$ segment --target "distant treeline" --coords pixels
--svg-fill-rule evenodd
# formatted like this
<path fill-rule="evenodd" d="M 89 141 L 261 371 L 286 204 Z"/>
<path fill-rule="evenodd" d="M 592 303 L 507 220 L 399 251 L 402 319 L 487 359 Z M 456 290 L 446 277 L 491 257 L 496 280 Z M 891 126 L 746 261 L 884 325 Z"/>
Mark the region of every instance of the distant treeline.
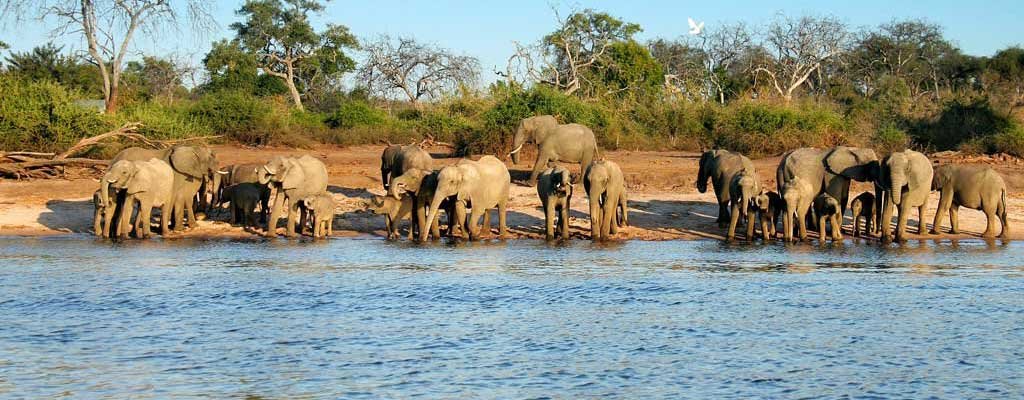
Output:
<path fill-rule="evenodd" d="M 758 156 L 776 154 L 795 147 L 846 144 L 874 146 L 884 151 L 906 148 L 1009 153 L 1024 157 L 1024 49 L 1012 46 L 987 57 L 966 56 L 943 35 L 941 27 L 922 21 L 895 21 L 864 31 L 854 31 L 832 16 L 777 17 L 760 31 L 738 23 L 713 27 L 697 35 L 639 43 L 634 37 L 643 27 L 591 9 L 571 12 L 548 34 L 531 44 L 517 44 L 507 66 L 488 87 L 482 87 L 477 59 L 407 37 L 358 39 L 341 25 L 312 28 L 306 16 L 323 8 L 310 0 L 249 0 L 237 12 L 243 21 L 232 25 L 236 37 L 216 41 L 200 67 L 152 55 L 122 64 L 115 53 L 77 55 L 47 43 L 27 52 L 8 51 L 0 71 L 0 150 L 57 150 L 128 120 L 144 122 L 143 134 L 159 139 L 217 135 L 245 144 L 307 147 L 317 143 L 352 144 L 411 141 L 428 135 L 455 144 L 462 153 L 496 153 L 509 151 L 511 133 L 522 118 L 545 113 L 592 127 L 604 147 L 635 149 L 695 149 L 715 146 Z M 106 99 L 106 113 L 82 105 L 86 99 Z M 118 33 L 116 19 L 107 29 Z M 154 22 L 169 14 L 154 14 Z"/>

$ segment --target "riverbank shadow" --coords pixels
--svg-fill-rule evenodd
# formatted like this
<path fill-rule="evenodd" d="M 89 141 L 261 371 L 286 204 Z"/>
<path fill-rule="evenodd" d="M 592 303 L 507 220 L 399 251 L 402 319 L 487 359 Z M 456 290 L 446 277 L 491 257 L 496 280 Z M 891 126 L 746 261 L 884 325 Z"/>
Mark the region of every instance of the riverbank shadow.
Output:
<path fill-rule="evenodd" d="M 62 232 L 81 233 L 92 233 L 93 214 L 95 209 L 91 199 L 89 200 L 49 200 L 46 204 L 47 210 L 39 214 L 37 222 L 49 229 Z"/>

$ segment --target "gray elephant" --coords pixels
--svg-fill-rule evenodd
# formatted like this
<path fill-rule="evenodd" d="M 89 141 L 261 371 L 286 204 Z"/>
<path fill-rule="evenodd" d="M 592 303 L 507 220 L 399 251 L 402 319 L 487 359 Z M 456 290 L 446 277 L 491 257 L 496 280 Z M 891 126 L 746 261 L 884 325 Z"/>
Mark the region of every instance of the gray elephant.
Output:
<path fill-rule="evenodd" d="M 574 178 L 565 167 L 552 163 L 539 177 L 537 192 L 545 212 L 545 232 L 547 241 L 555 238 L 556 228 L 562 239 L 566 240 L 570 239 L 569 224 L 569 216 L 571 200 L 573 193 Z"/>
<path fill-rule="evenodd" d="M 891 221 L 894 206 L 898 207 L 898 219 L 895 237 L 897 241 L 904 241 L 907 222 L 911 208 L 917 208 L 919 217 L 918 234 L 925 234 L 924 212 L 930 192 L 934 173 L 931 163 L 926 156 L 921 153 L 911 150 L 893 153 L 883 159 L 879 179 L 877 183 L 881 190 L 880 194 L 883 199 L 883 213 L 880 222 L 882 242 L 888 242 L 892 240 Z"/>
<path fill-rule="evenodd" d="M 124 191 L 124 203 L 120 206 L 123 212 L 119 222 L 119 236 L 126 237 L 128 232 L 127 228 L 135 203 L 138 202 L 139 208 L 137 219 L 134 225 L 136 237 L 145 238 L 150 235 L 150 220 L 153 207 L 161 208 L 161 233 L 165 235 L 169 232 L 168 226 L 173 197 L 172 187 L 174 171 L 166 162 L 156 159 L 151 159 L 147 161 L 132 161 L 122 160 L 113 164 L 105 174 L 102 181 L 103 186 L 109 185 L 111 189 Z M 108 218 L 107 223 L 109 227 L 110 220 Z"/>
<path fill-rule="evenodd" d="M 576 124 L 559 124 L 553 116 L 545 115 L 526 118 L 520 122 L 513 139 L 512 150 L 510 155 L 514 164 L 519 164 L 519 154 L 526 143 L 536 143 L 538 148 L 538 156 L 528 181 L 531 186 L 535 184 L 539 175 L 545 168 L 549 162 L 556 162 L 579 163 L 582 170 L 588 167 L 598 154 L 598 147 L 593 131 L 584 125 Z"/>
<path fill-rule="evenodd" d="M 739 219 L 742 218 L 746 221 L 746 238 L 748 241 L 753 240 L 755 222 L 751 211 L 756 211 L 756 198 L 761 192 L 760 181 L 757 179 L 756 172 L 752 169 L 741 171 L 735 175 L 730 183 L 730 224 L 727 233 L 726 239 L 731 240 L 735 238 L 735 232 Z"/>
<path fill-rule="evenodd" d="M 755 205 L 761 226 L 763 240 L 767 241 L 776 236 L 776 225 L 780 214 L 783 210 L 785 206 L 781 196 L 777 192 L 763 190 L 755 199 Z"/>
<path fill-rule="evenodd" d="M 260 184 L 269 185 L 276 194 L 267 224 L 265 236 L 270 237 L 276 236 L 276 228 L 282 212 L 287 212 L 287 222 L 285 232 L 286 237 L 296 237 L 296 223 L 300 222 L 299 229 L 304 225 L 304 221 L 296 221 L 301 217 L 305 219 L 299 208 L 301 200 L 309 196 L 325 192 L 327 188 L 328 175 L 326 167 L 322 161 L 308 155 L 298 157 L 290 157 L 276 156 L 258 170 Z"/>
<path fill-rule="evenodd" d="M 410 218 L 412 211 L 413 202 L 411 196 L 402 196 L 398 198 L 391 196 L 375 196 L 364 201 L 365 206 L 375 214 L 385 216 L 387 240 L 391 240 L 397 238 L 399 234 L 398 224 L 401 220 Z M 408 239 L 412 240 L 414 236 L 411 225 L 408 231 Z"/>
<path fill-rule="evenodd" d="M 242 184 L 250 184 L 260 189 L 258 204 L 260 204 L 261 222 L 265 222 L 270 209 L 270 203 L 269 205 L 271 190 L 267 185 L 260 184 L 258 170 L 265 164 L 261 163 L 246 163 L 230 165 L 218 171 L 217 175 L 220 176 L 219 189 L 215 197 L 215 204 L 222 205 L 229 200 L 221 198 L 225 195 L 225 189 L 234 186 Z"/>
<path fill-rule="evenodd" d="M 821 193 L 814 200 L 813 207 L 818 220 L 818 232 L 820 241 L 824 243 L 826 239 L 826 225 L 831 231 L 831 238 L 833 242 L 842 241 L 842 235 L 841 231 L 842 221 L 842 212 L 838 200 L 826 193 Z"/>
<path fill-rule="evenodd" d="M 186 221 L 193 227 L 196 223 L 194 205 L 197 194 L 204 181 L 211 181 L 217 173 L 218 167 L 216 156 L 213 151 L 205 147 L 175 146 L 167 149 L 158 150 L 133 147 L 125 149 L 116 155 L 111 161 L 111 165 L 121 160 L 136 161 L 144 161 L 152 159 L 159 159 L 169 164 L 174 171 L 172 208 L 174 216 L 172 223 L 175 230 L 184 230 Z M 106 187 L 101 186 L 101 196 L 106 198 L 109 194 Z"/>
<path fill-rule="evenodd" d="M 937 233 L 947 212 L 949 213 L 951 229 L 949 233 L 958 234 L 958 210 L 960 206 L 983 211 L 987 219 L 987 226 L 982 236 L 988 238 L 995 236 L 996 220 L 997 216 L 1001 224 L 1000 237 L 1006 237 L 1010 231 L 1007 218 L 1006 185 L 999 173 L 987 166 L 975 166 L 946 164 L 935 169 L 931 189 L 940 191 L 940 198 L 931 233 Z"/>
<path fill-rule="evenodd" d="M 609 160 L 599 160 L 592 163 L 586 170 L 582 179 L 590 204 L 591 239 L 596 241 L 605 240 L 618 231 L 616 212 L 623 204 L 625 192 L 624 177 L 620 167 L 615 163 Z"/>
<path fill-rule="evenodd" d="M 434 198 L 437 187 L 437 180 L 439 171 L 431 171 L 414 168 L 393 179 L 388 196 L 397 199 L 409 199 L 411 207 L 419 208 L 418 212 L 414 210 L 411 217 L 410 238 L 418 234 L 420 226 L 426 226 L 426 215 Z M 441 199 L 440 209 L 446 212 L 448 223 L 447 233 L 450 237 L 464 222 L 456 221 L 454 206 L 455 202 L 450 197 Z M 430 224 L 430 233 L 434 239 L 440 239 L 439 218 L 435 218 Z M 485 213 L 485 221 L 487 217 Z"/>
<path fill-rule="evenodd" d="M 735 175 L 745 170 L 754 171 L 754 166 L 750 159 L 743 155 L 725 150 L 710 150 L 702 153 L 699 164 L 699 169 L 696 183 L 696 187 L 700 193 L 707 193 L 707 180 L 711 178 L 719 208 L 717 222 L 720 228 L 725 228 L 730 221 L 729 203 L 731 199 L 730 190 L 730 185 Z"/>
<path fill-rule="evenodd" d="M 786 242 L 794 241 L 793 230 L 794 221 L 799 228 L 799 240 L 803 241 L 807 239 L 807 229 L 806 222 L 808 212 L 816 195 L 813 186 L 798 176 L 794 176 L 784 183 L 781 189 L 781 195 L 785 204 L 785 211 L 783 219 L 783 237 Z"/>
<path fill-rule="evenodd" d="M 480 228 L 476 223 L 489 209 L 497 208 L 499 221 L 499 235 L 503 238 L 507 235 L 506 211 L 510 190 L 510 176 L 506 165 L 494 156 L 484 156 L 478 161 L 463 159 L 454 165 L 446 166 L 438 172 L 436 189 L 429 208 L 426 220 L 433 224 L 438 215 L 438 211 L 446 197 L 455 196 L 455 221 L 461 221 L 466 212 L 467 207 L 471 207 L 471 213 L 465 223 L 465 228 L 471 241 L 480 237 Z M 427 240 L 427 229 L 421 229 L 419 233 L 421 242 Z"/>
<path fill-rule="evenodd" d="M 316 238 L 330 237 L 333 233 L 333 223 L 336 205 L 333 198 L 329 192 L 322 192 L 302 199 L 302 207 L 309 215 L 308 219 L 312 225 L 312 236 Z"/>
<path fill-rule="evenodd" d="M 269 191 L 266 186 L 256 183 L 244 182 L 225 187 L 217 200 L 223 203 L 230 203 L 231 219 L 232 223 L 240 224 L 246 227 L 255 225 L 257 221 L 255 217 L 255 211 L 259 205 L 261 214 L 265 219 L 268 208 L 266 204 L 265 197 Z"/>
<path fill-rule="evenodd" d="M 874 150 L 863 148 L 838 146 L 830 149 L 802 148 L 791 151 L 785 154 L 777 169 L 777 182 L 780 192 L 783 184 L 793 177 L 799 177 L 812 186 L 815 194 L 827 193 L 838 201 L 844 214 L 849 200 L 849 189 L 852 180 L 863 182 L 874 182 L 877 178 L 879 171 L 878 158 Z"/>
<path fill-rule="evenodd" d="M 425 216 L 423 210 L 425 204 L 421 202 L 417 193 L 422 179 L 432 171 L 433 160 L 429 153 L 414 144 L 400 147 L 393 158 L 389 174 L 391 182 L 388 186 L 388 193 L 393 196 L 409 195 L 413 201 L 412 229 L 417 232 L 425 225 Z M 397 177 L 404 177 L 404 179 L 398 180 Z"/>
<path fill-rule="evenodd" d="M 864 218 L 864 234 L 872 234 L 877 228 L 877 216 L 875 210 L 875 196 L 869 192 L 863 192 L 855 198 L 851 203 L 851 212 L 853 219 L 853 236 L 856 237 L 860 235 L 860 220 Z"/>
<path fill-rule="evenodd" d="M 391 180 L 396 177 L 391 175 L 392 170 L 396 164 L 396 160 L 402 149 L 402 146 L 389 144 L 382 153 L 380 169 L 382 182 L 385 191 L 389 190 Z"/>

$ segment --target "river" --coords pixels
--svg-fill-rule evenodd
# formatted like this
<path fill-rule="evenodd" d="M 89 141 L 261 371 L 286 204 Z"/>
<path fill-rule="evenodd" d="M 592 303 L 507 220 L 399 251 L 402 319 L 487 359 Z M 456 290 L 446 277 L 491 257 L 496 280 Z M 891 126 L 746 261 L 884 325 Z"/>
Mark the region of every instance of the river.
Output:
<path fill-rule="evenodd" d="M 931 241 L 886 247 L 849 241 L 843 246 L 730 245 L 714 241 L 638 242 L 598 245 L 580 241 L 563 246 L 531 242 L 420 245 L 374 239 L 343 239 L 323 241 L 132 241 L 115 244 L 75 235 L 63 238 L 0 238 L 0 396 L 16 398 L 314 398 L 801 398 L 805 397 L 918 398 L 1021 398 L 1024 386 L 1024 243 Z"/>

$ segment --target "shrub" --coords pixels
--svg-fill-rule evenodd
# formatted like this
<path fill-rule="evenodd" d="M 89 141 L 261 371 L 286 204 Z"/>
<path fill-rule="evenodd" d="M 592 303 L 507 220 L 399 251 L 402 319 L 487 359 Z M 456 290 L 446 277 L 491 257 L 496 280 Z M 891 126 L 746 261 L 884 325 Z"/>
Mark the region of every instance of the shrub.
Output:
<path fill-rule="evenodd" d="M 212 132 L 225 135 L 229 138 L 242 143 L 253 145 L 264 145 L 270 143 L 275 130 L 270 125 L 271 105 L 252 95 L 241 91 L 220 91 L 204 95 L 192 107 L 190 114 L 208 126 Z"/>
<path fill-rule="evenodd" d="M 910 136 L 904 131 L 892 124 L 887 124 L 877 131 L 872 140 L 872 145 L 883 154 L 892 152 L 905 150 L 910 145 Z"/>
<path fill-rule="evenodd" d="M 359 126 L 376 126 L 383 125 L 388 117 L 383 111 L 373 107 L 369 103 L 362 101 L 348 101 L 341 104 L 339 109 L 326 118 L 325 122 L 332 128 L 351 128 Z"/>
<path fill-rule="evenodd" d="M 9 76 L 0 76 L 0 117 L 0 150 L 62 151 L 82 138 L 101 133 L 113 127 L 113 121 L 91 109 L 87 109 L 76 105 L 74 101 L 83 99 L 80 93 L 49 81 L 28 81 Z"/>
<path fill-rule="evenodd" d="M 181 139 L 199 136 L 209 136 L 215 134 L 210 125 L 192 113 L 192 106 L 186 103 L 168 104 L 163 104 L 155 102 L 143 102 L 122 107 L 117 116 L 122 122 L 135 121 L 143 122 L 143 126 L 138 133 L 151 138 L 165 140 Z"/>
<path fill-rule="evenodd" d="M 1007 153 L 1019 157 L 1024 157 L 1024 127 L 1018 123 L 1014 123 L 1005 130 L 994 136 L 994 150 L 997 152 Z"/>

